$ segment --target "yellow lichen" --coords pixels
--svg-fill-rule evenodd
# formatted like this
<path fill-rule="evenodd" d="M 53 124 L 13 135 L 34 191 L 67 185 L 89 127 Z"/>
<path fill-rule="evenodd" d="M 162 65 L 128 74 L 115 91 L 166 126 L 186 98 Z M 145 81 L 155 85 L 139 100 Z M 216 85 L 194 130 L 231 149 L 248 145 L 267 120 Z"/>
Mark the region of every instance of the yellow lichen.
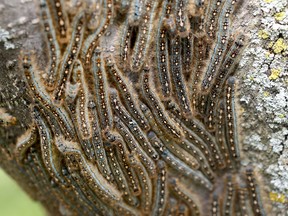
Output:
<path fill-rule="evenodd" d="M 270 95 L 269 92 L 265 91 L 264 91 L 263 95 L 266 97 L 268 97 Z"/>
<path fill-rule="evenodd" d="M 272 48 L 272 47 L 274 43 L 272 40 L 268 45 L 268 48 Z"/>
<path fill-rule="evenodd" d="M 276 13 L 274 16 L 274 18 L 278 21 L 282 21 L 285 17 L 285 12 L 278 12 L 280 13 Z"/>
<path fill-rule="evenodd" d="M 278 117 L 280 118 L 284 118 L 286 116 L 283 114 L 279 114 Z"/>
<path fill-rule="evenodd" d="M 270 53 L 268 52 L 267 53 L 266 51 L 265 56 L 267 59 L 270 57 Z"/>
<path fill-rule="evenodd" d="M 274 1 L 275 0 L 264 0 L 265 3 L 270 3 Z"/>
<path fill-rule="evenodd" d="M 258 33 L 258 37 L 264 39 L 270 38 L 269 37 L 269 36 L 268 32 L 264 30 L 260 30 Z"/>
<path fill-rule="evenodd" d="M 269 77 L 270 80 L 275 80 L 279 77 L 281 70 L 279 69 L 271 69 L 271 73 Z"/>
<path fill-rule="evenodd" d="M 279 38 L 275 43 L 272 48 L 274 52 L 275 53 L 277 54 L 282 52 L 283 51 L 287 49 L 287 45 L 284 40 L 283 38 Z"/>
<path fill-rule="evenodd" d="M 283 203 L 287 202 L 286 201 L 285 195 L 272 192 L 270 192 L 269 196 L 271 201 Z"/>

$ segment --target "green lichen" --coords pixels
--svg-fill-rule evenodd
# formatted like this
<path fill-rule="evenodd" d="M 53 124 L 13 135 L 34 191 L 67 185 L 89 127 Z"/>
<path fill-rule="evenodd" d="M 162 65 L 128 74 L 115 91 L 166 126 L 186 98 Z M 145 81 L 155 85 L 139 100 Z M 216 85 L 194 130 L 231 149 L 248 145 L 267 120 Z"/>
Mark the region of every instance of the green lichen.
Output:
<path fill-rule="evenodd" d="M 266 97 L 267 97 L 271 94 L 270 93 L 266 91 L 262 94 Z"/>
<path fill-rule="evenodd" d="M 281 70 L 279 69 L 271 69 L 271 73 L 269 77 L 270 80 L 275 80 L 279 77 Z"/>
<path fill-rule="evenodd" d="M 284 203 L 286 202 L 286 198 L 284 194 L 280 194 L 272 192 L 269 193 L 270 200 L 275 202 Z"/>
<path fill-rule="evenodd" d="M 249 77 L 250 81 L 254 81 L 254 77 L 252 76 Z"/>
<path fill-rule="evenodd" d="M 282 21 L 285 17 L 285 12 L 278 12 L 280 13 L 276 13 L 274 16 L 274 18 L 278 21 Z"/>
<path fill-rule="evenodd" d="M 284 40 L 283 38 L 279 38 L 272 47 L 272 48 L 274 52 L 275 53 L 277 54 L 283 52 L 281 51 L 285 51 L 287 49 L 287 45 Z"/>
<path fill-rule="evenodd" d="M 268 39 L 269 37 L 269 36 L 268 32 L 264 30 L 260 30 L 258 33 L 258 37 L 262 39 Z"/>

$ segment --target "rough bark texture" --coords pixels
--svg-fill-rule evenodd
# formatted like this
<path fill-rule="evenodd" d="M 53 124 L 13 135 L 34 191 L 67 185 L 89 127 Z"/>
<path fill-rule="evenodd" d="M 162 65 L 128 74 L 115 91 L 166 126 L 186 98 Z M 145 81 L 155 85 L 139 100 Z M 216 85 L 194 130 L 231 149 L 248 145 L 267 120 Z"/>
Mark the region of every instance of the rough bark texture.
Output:
<path fill-rule="evenodd" d="M 267 193 L 274 207 L 283 215 L 287 215 L 287 195 L 288 191 L 287 178 L 288 169 L 287 158 L 287 150 L 288 146 L 287 139 L 287 112 L 288 108 L 287 85 L 287 53 L 288 5 L 287 1 L 275 1 L 266 0 L 262 1 L 253 1 L 249 8 L 250 14 L 245 16 L 244 23 L 249 31 L 250 39 L 249 43 L 240 63 L 239 77 L 241 77 L 241 88 L 239 97 L 241 106 L 241 123 L 243 135 L 243 150 L 247 157 L 243 163 L 252 163 L 260 169 L 265 182 Z"/>
<path fill-rule="evenodd" d="M 255 0 L 251 1 L 243 1 L 233 20 L 233 32 L 243 32 L 247 38 L 244 51 L 235 75 L 238 80 L 237 93 L 239 105 L 237 111 L 239 118 L 238 125 L 241 154 L 241 167 L 254 167 L 257 181 L 260 185 L 263 207 L 268 215 L 288 215 L 288 209 L 288 144 L 287 115 L 288 103 L 287 92 L 288 74 L 287 70 L 288 40 L 288 4 L 286 0 Z M 20 54 L 24 50 L 33 51 L 37 57 L 37 64 L 40 70 L 44 70 L 48 62 L 47 49 L 39 16 L 39 3 L 28 0 L 5 0 L 0 5 L 0 96 L 0 165 L 32 198 L 42 203 L 50 214 L 62 215 L 79 214 L 79 208 L 83 207 L 81 203 L 77 203 L 77 196 L 70 200 L 74 206 L 67 206 L 63 204 L 63 196 L 57 195 L 57 186 L 54 181 L 49 185 L 44 182 L 37 182 L 37 187 L 35 180 L 30 178 L 26 167 L 18 163 L 14 152 L 17 141 L 31 126 L 33 122 L 31 112 L 31 106 L 34 102 L 24 77 Z M 203 189 L 196 190 L 192 194 L 200 210 L 203 215 L 211 215 L 213 194 L 221 195 L 218 190 L 224 186 L 217 183 L 213 193 Z M 175 198 L 175 211 L 181 212 L 181 205 L 186 203 Z M 185 187 L 189 188 L 189 180 L 182 180 Z M 223 174 L 216 175 L 220 176 L 215 182 L 224 180 Z M 172 211 L 173 198 L 168 201 Z M 105 48 L 114 43 L 112 34 L 112 39 Z M 47 195 L 53 190 L 56 196 Z M 43 191 L 39 191 L 39 186 L 43 185 Z M 39 179 L 46 177 L 40 175 Z M 175 172 L 171 171 L 173 177 Z M 209 206 L 208 211 L 205 204 Z"/>

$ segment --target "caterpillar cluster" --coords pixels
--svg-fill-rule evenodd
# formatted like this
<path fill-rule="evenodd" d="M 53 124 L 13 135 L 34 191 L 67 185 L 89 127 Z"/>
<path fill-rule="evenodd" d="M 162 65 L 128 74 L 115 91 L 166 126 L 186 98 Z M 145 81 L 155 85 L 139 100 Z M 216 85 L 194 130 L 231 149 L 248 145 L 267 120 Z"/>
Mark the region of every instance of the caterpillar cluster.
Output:
<path fill-rule="evenodd" d="M 165 0 L 161 1 L 145 0 L 112 0 L 67 2 L 60 0 L 41 0 L 40 12 L 49 61 L 43 71 L 39 70 L 37 59 L 28 52 L 22 54 L 23 69 L 30 92 L 34 100 L 31 106 L 33 121 L 31 128 L 19 139 L 15 149 L 15 154 L 39 192 L 38 199 L 49 207 L 49 211 L 65 215 L 229 215 L 265 215 L 259 188 L 251 167 L 243 167 L 237 115 L 237 80 L 233 76 L 245 45 L 245 35 L 232 30 L 233 21 L 241 2 L 234 0 Z"/>

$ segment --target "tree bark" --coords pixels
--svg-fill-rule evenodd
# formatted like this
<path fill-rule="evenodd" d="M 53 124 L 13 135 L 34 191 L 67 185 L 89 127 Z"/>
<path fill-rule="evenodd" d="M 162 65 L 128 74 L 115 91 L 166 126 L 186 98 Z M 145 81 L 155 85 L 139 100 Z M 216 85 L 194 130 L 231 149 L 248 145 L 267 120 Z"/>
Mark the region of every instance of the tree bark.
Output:
<path fill-rule="evenodd" d="M 236 170 L 222 169 L 217 170 L 212 192 L 202 187 L 190 186 L 191 182 L 183 177 L 183 173 L 173 170 L 173 166 L 166 161 L 168 184 L 172 185 L 175 179 L 182 184 L 186 191 L 190 189 L 194 201 L 198 206 L 201 215 L 212 215 L 213 200 L 215 194 L 220 198 L 219 205 L 225 203 L 225 193 L 219 192 L 225 185 L 218 182 L 227 181 L 226 177 L 231 175 L 235 178 L 241 178 L 240 182 L 236 181 L 239 187 L 246 181 L 242 179 L 246 169 L 253 168 L 257 184 L 259 188 L 264 211 L 269 215 L 288 215 L 288 171 L 287 113 L 288 107 L 287 89 L 288 19 L 287 0 L 254 0 L 252 1 L 242 1 L 237 11 L 232 16 L 230 29 L 234 41 L 241 32 L 246 38 L 244 48 L 239 61 L 239 65 L 233 74 L 237 80 L 237 95 L 236 99 L 239 146 L 241 155 L 239 165 Z M 41 132 L 36 143 L 24 154 L 22 162 L 15 152 L 16 144 L 24 137 L 36 121 L 32 114 L 32 107 L 37 105 L 36 96 L 31 93 L 31 88 L 25 79 L 22 59 L 27 51 L 32 52 L 39 71 L 46 71 L 49 60 L 48 49 L 41 20 L 39 3 L 28 0 L 5 0 L 0 5 L 0 60 L 0 165 L 33 199 L 43 204 L 49 214 L 56 215 L 91 215 L 109 213 L 117 215 L 117 208 L 101 198 L 101 203 L 108 206 L 102 212 L 94 202 L 101 196 L 93 191 L 89 185 L 88 177 L 83 174 L 79 163 L 75 169 L 81 181 L 76 181 L 72 171 L 67 169 L 69 162 L 65 151 L 58 147 L 57 154 L 54 149 L 52 157 L 61 158 L 57 166 L 61 166 L 61 172 L 68 172 L 68 176 L 64 176 L 69 185 L 62 185 L 52 177 L 46 167 L 32 165 L 36 156 L 44 164 L 41 154 Z M 104 35 L 100 43 L 105 49 L 104 53 L 108 56 L 115 53 L 111 49 L 125 24 L 123 20 L 127 12 L 124 5 L 121 12 L 120 1 L 116 1 L 109 34 Z M 175 201 L 175 212 L 180 212 L 188 206 L 189 210 L 185 211 L 186 215 L 192 215 L 191 210 L 184 198 L 180 198 L 173 194 L 172 189 L 168 189 L 170 199 L 165 200 L 171 208 L 166 206 L 164 216 L 173 206 L 173 198 Z M 151 30 L 152 39 L 151 46 L 147 56 L 151 55 L 151 61 L 146 60 L 145 56 L 140 58 L 140 63 L 153 65 L 150 71 L 157 70 L 156 59 L 157 55 L 156 46 L 157 28 Z M 127 201 L 124 194 L 120 201 L 138 215 L 153 214 L 157 215 L 154 205 L 144 214 L 142 199 L 140 206 L 134 205 Z M 125 72 L 126 80 L 130 79 L 128 83 L 139 82 L 137 72 Z M 140 86 L 136 85 L 132 91 L 137 95 L 136 100 L 145 101 L 145 96 L 140 91 Z M 106 133 L 111 131 L 104 129 L 100 132 L 103 139 L 117 146 L 119 141 L 110 140 Z M 173 84 L 173 97 L 181 111 L 183 103 L 177 101 L 177 84 Z M 90 161 L 82 145 L 80 156 L 96 167 L 96 161 Z M 189 10 L 196 10 L 193 16 L 197 17 L 201 10 L 193 5 L 191 8 L 186 5 Z M 161 3 L 154 9 L 159 11 L 153 23 L 160 19 Z M 156 81 L 155 91 L 160 99 L 160 83 Z M 88 15 L 92 10 L 89 6 L 89 2 L 81 2 L 79 9 L 87 4 Z M 94 12 L 99 16 L 106 8 L 101 6 Z M 209 133 L 207 122 L 197 117 L 203 124 L 205 129 Z M 69 8 L 70 19 L 78 9 Z M 70 162 L 75 165 L 79 158 L 73 156 Z M 113 182 L 112 189 L 124 193 Z M 180 39 L 185 38 L 178 28 L 174 33 L 180 35 Z M 154 162 L 158 163 L 157 174 L 161 174 L 161 162 Z M 153 190 L 160 193 L 161 189 L 153 184 Z M 169 34 L 169 42 L 175 43 L 175 38 Z M 164 131 L 166 138 L 171 138 L 170 131 Z M 212 62 L 210 49 L 207 66 Z M 157 130 L 150 126 L 151 130 L 145 132 L 149 139 L 149 132 Z M 131 50 L 137 45 L 137 37 L 130 40 L 136 45 Z M 58 42 L 63 50 L 68 45 Z M 98 128 L 103 126 L 100 115 Z M 115 84 L 108 83 L 114 88 L 120 93 Z M 139 24 L 141 20 L 134 23 L 135 30 Z M 163 160 L 165 154 L 160 152 L 160 159 Z M 154 107 L 145 102 L 148 107 L 153 111 Z M 87 84 L 89 91 L 91 87 L 88 77 Z M 54 132 L 51 139 L 58 140 Z M 73 127 L 78 127 L 74 118 Z M 234 205 L 235 216 L 238 207 Z M 107 143 L 106 154 L 110 151 Z M 140 199 L 140 195 L 136 193 L 135 197 Z M 67 147 L 73 145 L 67 141 Z M 128 58 L 132 58 L 133 53 L 131 52 Z M 104 185 L 108 182 L 104 181 L 100 183 Z M 87 35 L 93 31 L 86 31 Z M 220 94 L 224 94 L 224 87 Z M 96 101 L 95 108 L 100 101 Z M 85 186 L 80 187 L 82 181 Z M 113 91 L 108 88 L 109 94 Z M 97 96 L 93 91 L 92 96 Z M 154 176 L 151 181 L 156 181 Z M 94 200 L 94 195 L 99 197 Z M 154 196 L 153 201 L 158 200 Z M 226 209 L 222 205 L 221 210 Z M 166 22 L 167 26 L 172 23 Z M 140 28 L 135 32 L 143 30 Z"/>

